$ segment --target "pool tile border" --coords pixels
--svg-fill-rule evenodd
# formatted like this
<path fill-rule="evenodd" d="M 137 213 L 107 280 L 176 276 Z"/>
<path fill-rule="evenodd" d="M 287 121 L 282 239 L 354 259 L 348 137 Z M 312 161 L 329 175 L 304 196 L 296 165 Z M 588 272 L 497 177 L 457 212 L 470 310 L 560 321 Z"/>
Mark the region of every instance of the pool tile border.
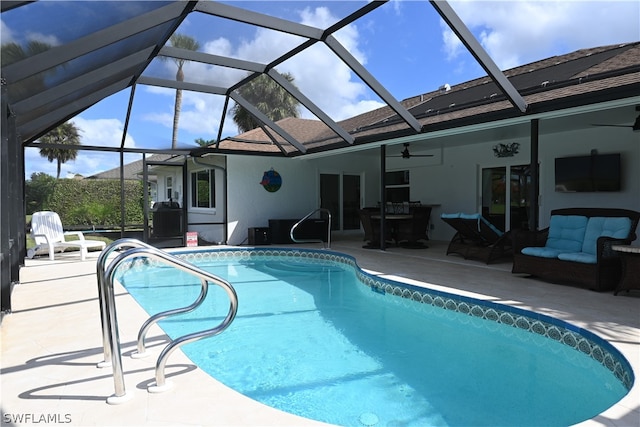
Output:
<path fill-rule="evenodd" d="M 256 260 L 275 256 L 292 258 L 299 261 L 324 263 L 328 261 L 353 267 L 360 281 L 378 294 L 402 298 L 509 326 L 543 336 L 581 352 L 592 358 L 613 373 L 626 389 L 630 390 L 634 381 L 633 371 L 629 363 L 619 351 L 607 341 L 589 331 L 553 317 L 501 304 L 417 286 L 372 275 L 362 270 L 357 264 L 355 258 L 345 254 L 323 250 L 274 248 L 262 249 L 232 248 L 216 249 L 208 248 L 196 250 L 176 252 L 175 255 L 189 262 L 202 262 L 234 259 L 243 260 Z M 131 268 L 135 269 L 141 266 L 160 262 L 143 258 L 137 258 L 127 265 L 121 266 L 125 269 Z"/>

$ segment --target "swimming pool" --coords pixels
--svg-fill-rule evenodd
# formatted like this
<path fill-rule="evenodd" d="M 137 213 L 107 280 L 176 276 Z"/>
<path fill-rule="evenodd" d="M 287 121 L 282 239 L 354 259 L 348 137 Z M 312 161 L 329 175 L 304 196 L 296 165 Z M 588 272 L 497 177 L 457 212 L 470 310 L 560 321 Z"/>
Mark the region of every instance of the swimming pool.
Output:
<path fill-rule="evenodd" d="M 290 249 L 230 249 L 186 252 L 179 256 L 232 282 L 239 296 L 239 310 L 235 321 L 222 335 L 183 346 L 183 351 L 197 365 L 223 383 L 260 402 L 305 417 L 340 425 L 568 425 L 592 418 L 625 396 L 634 380 L 630 365 L 615 348 L 590 332 L 546 316 L 514 308 L 373 277 L 360 270 L 352 257 L 332 252 Z M 150 314 L 192 302 L 201 285 L 183 273 L 151 263 L 133 262 L 122 271 L 121 282 Z M 203 308 L 179 318 L 161 322 L 161 326 L 171 337 L 206 328 L 224 317 L 229 306 L 225 294 L 212 289 Z"/>

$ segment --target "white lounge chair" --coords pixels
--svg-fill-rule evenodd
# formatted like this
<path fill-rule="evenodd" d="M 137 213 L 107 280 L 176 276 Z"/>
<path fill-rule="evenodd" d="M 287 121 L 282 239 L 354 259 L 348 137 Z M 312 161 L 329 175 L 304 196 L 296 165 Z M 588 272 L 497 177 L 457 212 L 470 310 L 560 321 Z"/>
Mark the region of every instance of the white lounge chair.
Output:
<path fill-rule="evenodd" d="M 97 248 L 104 249 L 106 245 L 105 242 L 93 240 L 86 240 L 82 232 L 64 232 L 60 218 L 56 212 L 48 211 L 42 211 L 33 213 L 31 224 L 31 234 L 37 246 L 33 249 L 29 250 L 27 256 L 32 259 L 38 252 L 48 252 L 50 260 L 54 260 L 54 254 L 57 249 L 61 253 L 67 248 L 80 248 L 81 260 L 85 260 L 89 248 Z M 79 239 L 66 241 L 65 236 L 74 235 Z"/>

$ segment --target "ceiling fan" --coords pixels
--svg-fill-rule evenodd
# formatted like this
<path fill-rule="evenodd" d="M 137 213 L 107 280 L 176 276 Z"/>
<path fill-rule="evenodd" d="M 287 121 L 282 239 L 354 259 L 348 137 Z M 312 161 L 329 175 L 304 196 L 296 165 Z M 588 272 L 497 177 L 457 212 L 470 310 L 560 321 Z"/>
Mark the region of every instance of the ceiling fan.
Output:
<path fill-rule="evenodd" d="M 635 132 L 639 132 L 640 130 L 640 116 L 639 114 L 637 118 L 636 118 L 634 123 L 630 125 L 626 125 L 606 124 L 592 124 L 592 126 L 609 127 L 619 127 L 630 128 Z M 636 111 L 640 112 L 640 106 L 636 106 L 635 109 Z"/>
<path fill-rule="evenodd" d="M 391 157 L 399 157 L 403 158 L 408 159 L 412 157 L 433 157 L 433 155 L 429 154 L 420 154 L 414 155 L 416 154 L 410 154 L 409 149 L 409 143 L 404 143 L 404 149 L 401 153 L 400 155 L 392 156 L 388 156 Z"/>

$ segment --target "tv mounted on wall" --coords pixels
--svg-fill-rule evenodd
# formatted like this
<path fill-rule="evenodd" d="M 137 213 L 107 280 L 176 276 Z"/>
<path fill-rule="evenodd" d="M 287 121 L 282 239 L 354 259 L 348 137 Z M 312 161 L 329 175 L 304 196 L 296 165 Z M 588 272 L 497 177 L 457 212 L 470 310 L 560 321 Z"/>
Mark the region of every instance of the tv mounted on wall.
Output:
<path fill-rule="evenodd" d="M 595 154 L 587 156 L 582 156 L 559 158 L 555 158 L 555 192 L 605 192 L 620 191 L 621 187 L 621 156 L 619 152 L 612 154 Z"/>

